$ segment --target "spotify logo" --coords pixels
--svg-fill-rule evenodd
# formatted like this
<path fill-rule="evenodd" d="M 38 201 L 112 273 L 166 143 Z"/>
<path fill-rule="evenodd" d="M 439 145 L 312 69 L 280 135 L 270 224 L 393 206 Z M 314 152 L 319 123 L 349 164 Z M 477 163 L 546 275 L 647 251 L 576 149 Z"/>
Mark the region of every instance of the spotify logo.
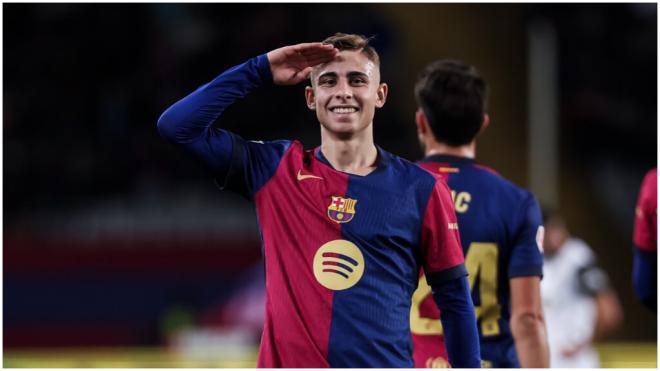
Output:
<path fill-rule="evenodd" d="M 361 278 L 364 272 L 364 258 L 361 252 L 357 246 L 351 242 L 346 240 L 333 240 L 322 245 L 316 252 L 313 263 L 313 268 L 315 277 L 320 284 L 329 289 L 334 290 L 342 290 L 347 289 L 355 285 Z"/>

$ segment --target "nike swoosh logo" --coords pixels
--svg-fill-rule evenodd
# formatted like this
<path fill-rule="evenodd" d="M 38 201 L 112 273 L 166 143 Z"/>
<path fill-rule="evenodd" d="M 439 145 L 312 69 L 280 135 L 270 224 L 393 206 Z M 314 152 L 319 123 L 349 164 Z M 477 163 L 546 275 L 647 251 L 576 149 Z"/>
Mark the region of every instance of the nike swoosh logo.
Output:
<path fill-rule="evenodd" d="M 299 170 L 297 174 L 297 180 L 300 181 L 308 179 L 318 179 L 323 180 L 323 178 L 317 176 L 311 175 L 305 175 L 301 174 L 301 170 Z"/>

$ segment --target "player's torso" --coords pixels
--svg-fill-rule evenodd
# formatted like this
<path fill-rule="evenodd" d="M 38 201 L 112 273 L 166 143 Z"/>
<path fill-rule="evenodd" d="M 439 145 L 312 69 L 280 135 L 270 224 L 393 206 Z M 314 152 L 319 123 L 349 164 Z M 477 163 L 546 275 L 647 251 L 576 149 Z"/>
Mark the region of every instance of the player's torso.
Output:
<path fill-rule="evenodd" d="M 544 279 L 541 284 L 541 293 L 551 355 L 551 367 L 580 367 L 577 361 L 583 357 L 582 353 L 589 354 L 593 353 L 593 349 L 588 345 L 571 361 L 570 357 L 565 359 L 562 353 L 562 349 L 570 349 L 589 342 L 593 335 L 597 313 L 594 299 L 581 289 L 578 276 L 580 269 L 590 264 L 593 259 L 592 253 L 583 242 L 575 239 L 569 239 L 561 249 L 554 255 L 546 258 L 543 269 Z M 598 367 L 596 363 L 588 367 Z"/>
<path fill-rule="evenodd" d="M 460 162 L 424 162 L 419 165 L 434 173 L 444 175 L 452 193 L 467 270 L 475 308 L 482 348 L 482 359 L 489 360 L 484 355 L 490 353 L 497 354 L 512 366 L 518 365 L 515 351 L 509 355 L 501 349 L 505 344 L 507 349 L 514 349 L 509 325 L 510 309 L 508 269 L 511 250 L 511 213 L 520 205 L 506 192 L 501 192 L 502 188 L 499 178 L 493 171 L 468 161 Z M 422 350 L 427 348 L 441 329 L 438 310 L 431 304 L 433 300 L 428 286 L 422 277 L 414 297 L 421 301 L 417 302 L 413 301 L 413 314 L 411 314 L 411 330 L 414 336 L 416 351 L 418 347 Z M 415 322 L 414 305 L 419 305 L 421 321 Z M 422 366 L 422 357 L 429 356 L 430 352 L 420 357 L 415 355 L 417 366 Z M 498 367 L 507 367 L 507 363 L 500 363 Z M 420 290 L 426 291 L 426 295 L 420 295 Z M 483 366 L 493 366 L 487 363 Z"/>
<path fill-rule="evenodd" d="M 423 208 L 433 183 L 427 185 L 429 192 L 419 192 L 420 185 L 404 179 L 405 172 L 393 164 L 381 167 L 363 178 L 336 171 L 315 157 L 313 151 L 303 151 L 299 144 L 294 144 L 281 161 L 275 174 L 256 195 L 257 210 L 264 244 L 267 284 L 267 316 L 260 360 L 260 366 L 309 367 L 392 367 L 411 366 L 410 341 L 408 329 L 409 299 L 415 287 L 418 265 L 417 259 Z M 268 336 L 277 336 L 276 342 Z"/>

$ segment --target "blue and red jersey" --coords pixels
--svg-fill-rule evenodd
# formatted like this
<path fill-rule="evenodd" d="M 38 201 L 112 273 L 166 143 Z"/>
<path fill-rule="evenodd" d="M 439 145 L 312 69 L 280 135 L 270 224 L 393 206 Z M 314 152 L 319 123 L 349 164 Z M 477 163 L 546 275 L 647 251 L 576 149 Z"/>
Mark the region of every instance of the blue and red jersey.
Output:
<path fill-rule="evenodd" d="M 420 160 L 419 165 L 429 171 L 445 178 L 452 192 L 467 269 L 470 275 L 470 284 L 477 317 L 483 364 L 493 367 L 519 367 L 509 323 L 510 315 L 510 291 L 509 280 L 515 277 L 542 276 L 543 255 L 542 250 L 543 227 L 539 205 L 531 193 L 515 185 L 492 170 L 483 166 L 468 158 L 445 155 L 433 155 Z M 424 282 L 420 279 L 420 287 L 415 294 L 411 315 L 411 330 L 413 334 L 416 367 L 427 367 L 440 364 L 447 355 L 441 351 L 443 342 L 438 309 L 434 306 Z"/>
<path fill-rule="evenodd" d="M 162 135 L 203 160 L 214 174 L 220 186 L 239 193 L 255 202 L 263 246 L 266 276 L 266 315 L 258 362 L 259 367 L 412 367 L 412 344 L 409 325 L 410 298 L 417 285 L 419 268 L 426 270 L 429 283 L 435 287 L 460 279 L 465 281 L 466 270 L 450 194 L 445 181 L 407 161 L 378 148 L 378 167 L 365 177 L 334 170 L 319 149 L 305 150 L 299 142 L 286 140 L 266 142 L 247 141 L 232 133 L 211 125 L 229 104 L 272 79 L 266 55 L 262 55 L 229 70 L 172 106 L 161 116 L 158 126 Z"/>
<path fill-rule="evenodd" d="M 649 252 L 657 251 L 657 167 L 647 172 L 641 185 L 635 212 L 634 234 L 633 239 L 635 245 L 638 249 Z"/>
<path fill-rule="evenodd" d="M 633 238 L 635 248 L 633 266 L 633 284 L 637 298 L 645 305 L 654 311 L 657 311 L 657 167 L 647 172 L 643 180 L 636 205 Z"/>

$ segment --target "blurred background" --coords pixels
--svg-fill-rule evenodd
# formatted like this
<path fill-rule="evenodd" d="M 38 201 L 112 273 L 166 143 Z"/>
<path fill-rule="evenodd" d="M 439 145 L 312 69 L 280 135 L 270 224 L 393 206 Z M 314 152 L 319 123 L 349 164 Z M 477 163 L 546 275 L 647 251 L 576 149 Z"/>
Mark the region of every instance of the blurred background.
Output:
<path fill-rule="evenodd" d="M 633 216 L 639 188 L 645 172 L 657 164 L 657 4 L 26 4 L 3 4 L 3 259 L 3 341 L 4 367 L 254 367 L 263 314 L 263 271 L 254 206 L 236 195 L 220 192 L 202 166 L 158 136 L 155 121 L 168 106 L 229 67 L 283 45 L 323 39 L 337 31 L 375 36 L 373 43 L 381 54 L 383 80 L 391 86 L 387 104 L 375 117 L 375 140 L 385 149 L 413 161 L 421 157 L 415 134 L 413 86 L 417 72 L 433 59 L 454 58 L 476 65 L 489 84 L 491 125 L 479 140 L 477 160 L 536 194 L 543 204 L 560 209 L 572 233 L 586 241 L 596 252 L 622 302 L 625 324 L 600 347 L 603 367 L 656 367 L 657 317 L 635 301 L 631 281 Z M 310 148 L 320 144 L 318 123 L 303 100 L 304 85 L 292 87 L 266 87 L 232 106 L 222 118 L 222 126 L 251 140 L 297 138 Z"/>

